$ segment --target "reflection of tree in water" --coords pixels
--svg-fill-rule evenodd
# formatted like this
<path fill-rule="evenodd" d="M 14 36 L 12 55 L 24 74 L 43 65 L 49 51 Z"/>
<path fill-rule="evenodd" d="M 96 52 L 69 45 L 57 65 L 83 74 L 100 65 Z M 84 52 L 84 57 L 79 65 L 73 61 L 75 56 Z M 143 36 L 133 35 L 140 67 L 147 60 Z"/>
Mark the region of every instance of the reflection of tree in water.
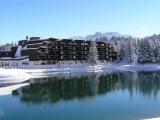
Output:
<path fill-rule="evenodd" d="M 121 72 L 117 73 L 118 75 L 119 88 L 122 90 L 128 90 L 130 93 L 132 97 L 133 91 L 136 87 L 137 75 L 137 73 L 135 72 Z"/>
<path fill-rule="evenodd" d="M 160 73 L 159 71 L 155 72 L 146 72 L 142 71 L 144 72 L 140 72 L 138 73 L 138 77 L 139 77 L 137 81 L 137 85 L 139 89 L 139 91 L 146 95 L 150 96 L 152 95 L 157 96 L 158 92 L 160 89 Z"/>
<path fill-rule="evenodd" d="M 43 82 L 38 82 L 32 83 L 28 86 L 21 88 L 12 92 L 14 96 L 19 96 L 22 102 L 35 103 L 33 104 L 45 102 L 53 103 L 57 102 L 61 100 L 71 100 L 75 98 L 80 99 L 82 99 L 88 97 L 92 97 L 96 95 L 97 94 L 104 93 L 108 92 L 112 90 L 112 87 L 114 87 L 116 83 L 112 83 L 113 80 L 111 79 L 112 74 L 100 75 L 94 73 L 84 76 L 76 77 L 64 78 L 66 77 L 60 78 L 55 77 L 49 78 L 45 78 Z"/>
<path fill-rule="evenodd" d="M 98 94 L 104 94 L 108 91 L 114 91 L 116 89 L 118 82 L 118 78 L 117 74 L 113 74 L 115 73 L 111 74 L 102 74 L 99 78 L 99 83 Z"/>
<path fill-rule="evenodd" d="M 157 95 L 159 90 L 160 90 L 160 72 L 156 71 L 157 72 L 146 72 L 142 71 L 142 72 L 135 73 L 137 72 L 126 72 L 106 73 L 100 74 L 96 73 L 80 76 L 74 77 L 76 76 L 71 76 L 67 78 L 65 77 L 57 77 L 43 78 L 43 80 L 35 80 L 40 82 L 38 82 L 32 83 L 28 86 L 21 88 L 12 92 L 14 96 L 19 96 L 22 102 L 32 103 L 37 104 L 45 102 L 54 103 L 59 101 L 62 100 L 83 99 L 83 98 L 96 96 L 98 94 L 105 94 L 112 91 L 119 90 L 127 90 L 132 95 L 134 91 L 136 91 L 143 94 L 143 95 L 152 96 L 156 96 Z"/>
<path fill-rule="evenodd" d="M 127 89 L 130 93 L 132 95 L 134 90 L 135 91 L 136 91 L 143 94 L 144 95 L 150 96 L 150 97 L 154 95 L 155 96 L 157 95 L 159 90 L 160 90 L 160 71 L 149 72 L 145 71 L 140 71 L 142 72 L 122 72 L 118 73 L 118 79 L 120 87 L 121 90 L 125 90 Z"/>

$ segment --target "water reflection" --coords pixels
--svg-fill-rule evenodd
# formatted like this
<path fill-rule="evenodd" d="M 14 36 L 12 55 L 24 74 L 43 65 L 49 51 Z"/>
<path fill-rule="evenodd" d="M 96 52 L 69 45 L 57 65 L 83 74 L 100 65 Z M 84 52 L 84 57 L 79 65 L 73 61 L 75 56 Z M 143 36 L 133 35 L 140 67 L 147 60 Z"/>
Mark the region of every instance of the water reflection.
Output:
<path fill-rule="evenodd" d="M 84 75 L 74 75 L 59 77 L 47 77 L 49 78 L 36 79 L 28 86 L 23 87 L 12 92 L 13 95 L 19 97 L 22 102 L 36 104 L 45 103 L 43 102 L 54 103 L 58 102 L 61 100 L 65 100 L 82 99 L 90 97 L 96 97 L 97 95 L 101 95 L 120 90 L 122 91 L 126 91 L 127 90 L 130 94 L 130 95 L 134 97 L 133 94 L 136 93 L 143 95 L 143 96 L 152 97 L 156 98 L 160 89 L 160 71 L 156 71 L 152 72 L 140 71 L 142 72 L 125 72 L 103 73 L 91 73 Z"/>

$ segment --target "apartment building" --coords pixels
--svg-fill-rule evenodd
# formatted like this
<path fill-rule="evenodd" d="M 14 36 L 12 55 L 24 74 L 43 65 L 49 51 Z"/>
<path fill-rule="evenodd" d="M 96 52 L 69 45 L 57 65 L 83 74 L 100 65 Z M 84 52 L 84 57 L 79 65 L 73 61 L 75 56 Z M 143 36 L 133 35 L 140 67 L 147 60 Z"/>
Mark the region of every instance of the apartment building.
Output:
<path fill-rule="evenodd" d="M 21 52 L 23 57 L 24 56 L 29 56 L 30 61 L 44 61 L 48 62 L 47 64 L 53 63 L 57 63 L 59 61 L 86 61 L 89 53 L 89 50 L 91 41 L 80 40 L 62 39 L 62 40 L 54 38 L 45 39 L 41 39 L 37 37 L 33 37 L 35 38 L 30 38 L 30 40 L 24 42 L 25 44 L 25 46 L 22 42 L 18 42 L 21 43 L 18 45 L 23 45 L 24 47 L 24 48 Z M 113 46 L 110 44 L 106 42 L 97 41 L 96 44 L 97 49 L 98 53 L 99 60 L 106 61 L 116 61 L 117 57 L 117 54 Z"/>
<path fill-rule="evenodd" d="M 40 64 L 38 65 L 47 64 L 54 64 L 60 62 L 68 61 L 72 61 L 76 62 L 77 61 L 82 62 L 86 62 L 88 57 L 91 41 L 80 40 L 64 39 L 49 38 L 47 39 L 40 39 L 40 37 L 31 37 L 29 40 L 27 36 L 26 39 L 27 40 L 21 40 L 18 42 L 18 46 L 22 46 L 21 53 L 21 57 L 25 57 L 28 56 L 29 60 L 30 61 L 31 61 L 35 64 Z M 118 60 L 117 59 L 117 53 L 115 49 L 110 43 L 102 41 L 96 41 L 96 44 L 98 55 L 99 60 L 109 62 Z M 11 51 L 0 52 L 0 61 L 4 62 L 6 59 L 7 57 L 8 59 L 8 61 L 14 61 L 19 59 L 15 59 L 15 55 L 17 48 L 18 47 L 13 47 L 11 50 Z"/>

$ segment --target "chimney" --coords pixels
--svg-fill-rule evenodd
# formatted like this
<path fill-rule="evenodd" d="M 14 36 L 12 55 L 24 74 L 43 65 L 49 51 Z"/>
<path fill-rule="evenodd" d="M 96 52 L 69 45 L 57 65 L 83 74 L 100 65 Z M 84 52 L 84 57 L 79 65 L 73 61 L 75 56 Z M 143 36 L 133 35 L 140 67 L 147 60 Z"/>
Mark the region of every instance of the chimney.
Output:
<path fill-rule="evenodd" d="M 26 36 L 26 40 L 28 40 L 28 36 Z"/>

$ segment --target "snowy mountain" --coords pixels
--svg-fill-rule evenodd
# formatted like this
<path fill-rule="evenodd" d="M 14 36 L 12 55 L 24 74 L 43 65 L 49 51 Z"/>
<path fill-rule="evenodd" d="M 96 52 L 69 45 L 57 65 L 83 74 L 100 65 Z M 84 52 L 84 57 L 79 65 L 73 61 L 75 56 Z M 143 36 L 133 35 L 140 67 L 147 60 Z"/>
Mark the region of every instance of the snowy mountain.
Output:
<path fill-rule="evenodd" d="M 105 38 L 103 37 L 110 39 L 113 37 L 129 37 L 129 35 L 125 35 L 115 32 L 109 32 L 105 33 L 97 32 L 93 35 L 89 35 L 85 37 L 79 36 L 77 36 L 70 38 L 76 40 L 76 39 L 87 40 L 94 40 L 100 38 Z"/>

